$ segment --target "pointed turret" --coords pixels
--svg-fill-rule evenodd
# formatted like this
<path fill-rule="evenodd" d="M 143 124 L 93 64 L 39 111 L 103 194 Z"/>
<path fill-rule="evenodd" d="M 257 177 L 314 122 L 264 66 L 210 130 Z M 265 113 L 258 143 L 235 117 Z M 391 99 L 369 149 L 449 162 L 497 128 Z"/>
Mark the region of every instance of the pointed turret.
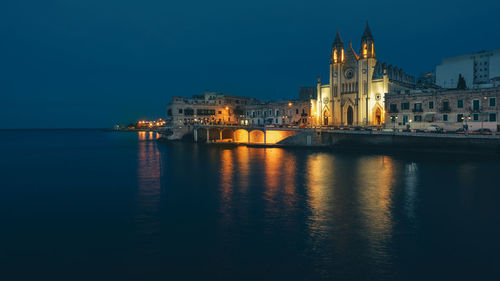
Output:
<path fill-rule="evenodd" d="M 373 41 L 373 36 L 369 27 L 369 25 L 367 21 L 366 26 L 362 37 L 362 41 L 364 39 L 372 39 Z"/>
<path fill-rule="evenodd" d="M 370 58 L 375 58 L 374 41 L 374 39 L 367 21 L 366 26 L 364 32 L 361 39 L 360 54 L 360 55 L 363 59 Z"/>
<path fill-rule="evenodd" d="M 332 48 L 332 54 L 331 59 L 332 63 L 342 63 L 344 60 L 344 46 L 339 32 L 338 30 L 335 38 L 334 41 Z"/>
<path fill-rule="evenodd" d="M 337 31 L 336 37 L 335 37 L 333 45 L 336 46 L 341 46 L 339 45 L 343 46 L 343 44 L 339 31 Z"/>

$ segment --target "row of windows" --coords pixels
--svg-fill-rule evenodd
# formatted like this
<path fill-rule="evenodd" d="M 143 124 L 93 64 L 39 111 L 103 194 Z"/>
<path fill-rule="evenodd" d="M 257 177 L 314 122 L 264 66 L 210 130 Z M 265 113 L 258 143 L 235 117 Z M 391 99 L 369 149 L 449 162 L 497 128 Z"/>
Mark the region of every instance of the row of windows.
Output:
<path fill-rule="evenodd" d="M 252 115 L 252 117 L 259 116 L 261 115 L 261 111 L 259 110 L 257 111 L 253 111 L 252 110 L 251 115 L 249 111 L 246 112 L 247 117 L 248 116 Z M 269 111 L 265 110 L 262 111 L 262 115 L 265 117 L 266 117 L 268 112 L 269 115 L 268 116 L 273 116 L 273 111 L 271 108 Z M 275 116 L 279 116 L 280 112 L 279 110 L 275 110 Z M 295 110 L 295 114 L 299 115 L 299 109 L 296 108 Z M 304 109 L 302 109 L 302 114 L 304 114 L 306 113 Z M 292 113 L 291 109 L 289 114 L 293 114 Z"/>
<path fill-rule="evenodd" d="M 473 113 L 470 117 L 472 121 L 477 121 L 496 122 L 497 120 L 497 114 L 495 113 L 490 113 L 486 115 L 483 116 L 483 118 L 481 118 L 480 114 L 476 113 Z M 462 114 L 457 114 L 456 122 L 461 122 L 465 121 L 466 117 Z M 443 121 L 448 121 L 448 115 L 443 115 Z"/>
<path fill-rule="evenodd" d="M 204 123 L 217 124 L 221 124 L 224 122 L 231 122 L 231 118 L 227 118 L 227 121 L 224 121 L 226 120 L 220 118 L 218 119 L 211 117 L 213 118 L 200 118 L 196 119 L 192 118 L 183 118 L 185 119 L 179 121 L 183 121 L 186 124 L 191 123 L 189 124 L 198 123 Z"/>
<path fill-rule="evenodd" d="M 197 112 L 196 110 L 197 115 L 215 115 L 215 109 L 197 109 Z"/>
<path fill-rule="evenodd" d="M 285 124 L 285 119 L 281 120 L 277 118 L 276 119 L 270 118 L 269 119 L 265 119 L 261 121 L 261 119 L 255 119 L 257 120 L 252 119 L 251 122 L 251 124 L 274 124 Z M 298 124 L 302 123 L 305 124 L 307 123 L 307 119 L 302 119 L 292 123 Z"/>
<path fill-rule="evenodd" d="M 480 108 L 480 100 L 476 99 L 478 100 L 473 100 L 472 107 L 473 110 L 479 110 Z M 409 110 L 410 108 L 410 103 L 408 102 L 402 102 L 401 105 L 401 110 Z M 417 111 L 423 110 L 422 109 L 422 103 L 414 103 L 414 105 L 413 109 Z M 488 103 L 490 107 L 495 107 L 496 105 L 496 98 L 489 98 L 489 103 Z M 448 100 L 444 100 L 442 103 L 443 107 L 443 109 L 450 109 L 450 105 Z M 457 108 L 463 108 L 464 106 L 464 101 L 462 100 L 457 100 Z M 390 104 L 390 110 L 392 111 L 396 111 L 397 109 L 397 104 Z M 429 101 L 428 104 L 428 108 L 430 109 L 434 109 L 434 101 Z"/>
<path fill-rule="evenodd" d="M 196 112 L 197 115 L 202 115 L 200 116 L 207 115 L 215 115 L 215 109 L 197 109 Z M 186 108 L 186 109 L 179 108 L 178 111 L 179 114 L 183 114 L 183 112 L 185 116 L 190 116 L 194 115 L 194 109 L 190 108 Z M 218 114 L 222 114 L 222 111 L 218 111 Z"/>
<path fill-rule="evenodd" d="M 486 115 L 484 115 L 482 119 L 480 115 L 481 114 L 475 113 L 470 116 L 470 120 L 473 121 L 480 122 L 478 121 L 489 122 L 496 122 L 497 120 L 497 114 L 495 113 L 490 113 Z M 456 122 L 462 122 L 466 121 L 467 116 L 466 118 L 463 114 L 457 114 L 456 117 Z M 450 116 L 451 115 L 445 114 L 442 115 L 442 121 L 447 122 L 451 121 Z M 422 122 L 422 116 L 420 115 L 415 115 L 413 121 L 416 122 Z M 404 115 L 403 118 L 403 124 L 405 124 L 409 122 L 408 115 Z M 394 123 L 396 118 L 392 118 L 392 122 Z M 426 120 L 429 121 L 434 121 L 432 120 Z"/>

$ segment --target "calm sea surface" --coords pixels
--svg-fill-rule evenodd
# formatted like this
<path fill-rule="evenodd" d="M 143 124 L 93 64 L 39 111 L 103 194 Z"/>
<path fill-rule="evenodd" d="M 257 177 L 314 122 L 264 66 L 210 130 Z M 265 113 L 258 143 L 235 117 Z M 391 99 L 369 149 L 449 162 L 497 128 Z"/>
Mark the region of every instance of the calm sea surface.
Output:
<path fill-rule="evenodd" d="M 500 273 L 500 161 L 496 159 L 484 160 L 445 155 L 343 153 L 318 150 L 238 147 L 230 148 L 184 143 L 163 144 L 154 140 L 155 135 L 147 133 L 118 133 L 95 131 L 0 131 L 0 280 L 497 280 Z"/>

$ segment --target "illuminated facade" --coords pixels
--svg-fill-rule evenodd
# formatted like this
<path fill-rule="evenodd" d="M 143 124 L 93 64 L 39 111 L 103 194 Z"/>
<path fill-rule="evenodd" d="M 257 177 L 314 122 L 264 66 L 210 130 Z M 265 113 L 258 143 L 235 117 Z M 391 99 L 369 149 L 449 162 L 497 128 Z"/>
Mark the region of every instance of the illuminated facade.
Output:
<path fill-rule="evenodd" d="M 397 129 L 408 129 L 425 130 L 431 125 L 436 125 L 448 131 L 454 131 L 461 128 L 466 124 L 470 130 L 475 130 L 483 128 L 487 128 L 494 132 L 500 130 L 500 123 L 499 119 L 500 109 L 500 87 L 493 88 L 467 89 L 459 90 L 461 89 L 441 89 L 415 90 L 408 93 L 396 94 L 390 94 L 386 96 L 386 127 Z"/>
<path fill-rule="evenodd" d="M 228 95 L 210 92 L 188 98 L 176 96 L 172 97 L 172 102 L 167 105 L 167 121 L 172 125 L 177 126 L 197 124 L 237 125 L 241 123 L 241 120 L 244 116 L 244 110 L 247 105 L 255 102 L 255 99 Z"/>
<path fill-rule="evenodd" d="M 384 103 L 385 93 L 407 91 L 414 88 L 415 79 L 398 68 L 381 62 L 376 59 L 374 39 L 367 23 L 361 42 L 359 56 L 354 50 L 350 41 L 346 50 L 338 31 L 333 44 L 330 59 L 329 84 L 323 84 L 319 77 L 317 87 L 317 99 L 312 100 L 312 111 L 314 124 L 318 126 L 335 126 L 344 125 L 353 126 L 382 125 L 385 121 L 385 107 Z"/>
<path fill-rule="evenodd" d="M 245 110 L 245 116 L 243 125 L 258 125 L 293 126 L 300 126 L 305 127 L 310 124 L 310 119 L 311 105 L 310 101 L 297 101 L 292 101 L 271 102 L 263 103 L 256 103 L 247 106 Z"/>

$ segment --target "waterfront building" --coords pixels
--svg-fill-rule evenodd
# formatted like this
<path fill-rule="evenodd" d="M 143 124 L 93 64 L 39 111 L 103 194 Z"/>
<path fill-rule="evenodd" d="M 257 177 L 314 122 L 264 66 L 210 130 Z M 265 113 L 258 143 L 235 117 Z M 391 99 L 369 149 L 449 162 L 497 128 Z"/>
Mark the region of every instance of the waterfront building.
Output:
<path fill-rule="evenodd" d="M 151 121 L 145 120 L 141 120 L 136 122 L 135 124 L 135 128 L 138 129 L 148 129 L 161 127 L 165 125 L 167 123 L 161 118 L 157 119 L 159 120 L 149 120 Z"/>
<path fill-rule="evenodd" d="M 458 81 L 460 75 L 464 78 L 467 88 L 473 88 L 490 87 L 494 86 L 496 80 L 500 79 L 500 49 L 489 51 L 482 51 L 477 53 L 464 55 L 443 59 L 440 65 L 436 66 L 436 84 L 443 88 L 457 88 Z"/>
<path fill-rule="evenodd" d="M 420 129 L 424 130 L 431 125 L 436 125 L 448 131 L 453 131 L 462 128 L 467 125 L 469 130 L 475 130 L 483 128 L 487 128 L 493 131 L 500 131 L 499 115 L 500 111 L 500 87 L 494 87 L 490 88 L 470 89 L 438 89 L 414 90 L 407 93 L 390 93 L 386 95 L 386 127 L 400 129 Z"/>
<path fill-rule="evenodd" d="M 374 125 L 378 126 L 384 124 L 384 98 L 386 94 L 406 92 L 414 88 L 415 78 L 407 74 L 399 68 L 377 60 L 376 55 L 374 38 L 367 23 L 361 40 L 359 56 L 354 50 L 350 41 L 346 49 L 338 31 L 331 50 L 329 80 L 325 85 L 318 77 L 317 90 L 317 99 L 313 100 L 314 125 L 328 126 L 333 125 Z"/>
<path fill-rule="evenodd" d="M 167 120 L 170 125 L 179 126 L 185 125 L 202 124 L 235 125 L 241 123 L 241 119 L 245 117 L 244 112 L 245 107 L 250 104 L 257 101 L 252 98 L 235 96 L 211 92 L 207 92 L 200 95 L 195 95 L 190 98 L 176 96 L 172 97 L 172 101 L 167 106 Z"/>
<path fill-rule="evenodd" d="M 245 111 L 244 125 L 262 126 L 264 125 L 287 126 L 296 126 L 307 127 L 311 122 L 311 100 L 293 100 L 291 101 L 264 102 L 247 105 Z"/>

